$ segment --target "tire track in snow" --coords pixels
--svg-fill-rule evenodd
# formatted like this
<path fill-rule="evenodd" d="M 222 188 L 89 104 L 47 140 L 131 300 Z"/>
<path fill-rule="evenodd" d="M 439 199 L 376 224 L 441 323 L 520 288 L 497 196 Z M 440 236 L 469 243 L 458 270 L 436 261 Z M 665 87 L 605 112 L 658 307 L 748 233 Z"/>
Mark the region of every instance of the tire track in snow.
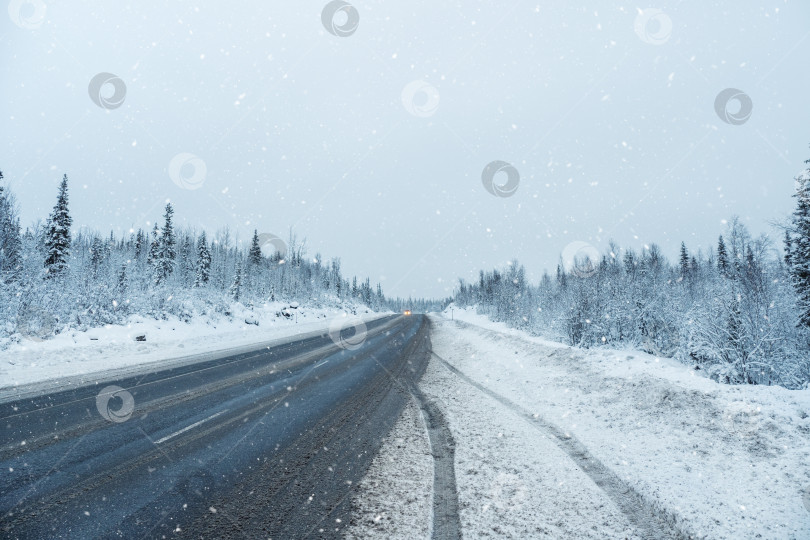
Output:
<path fill-rule="evenodd" d="M 443 364 L 449 371 L 525 419 L 534 427 L 549 436 L 594 482 L 598 487 L 604 491 L 633 525 L 641 537 L 648 539 L 689 539 L 695 536 L 677 527 L 675 517 L 659 506 L 650 503 L 632 487 L 590 453 L 586 446 L 577 439 L 536 414 L 533 414 L 506 398 L 475 381 L 431 350 L 431 354 Z"/>
<path fill-rule="evenodd" d="M 458 540 L 462 539 L 454 464 L 455 464 L 455 443 L 447 421 L 437 404 L 423 394 L 414 380 L 408 379 L 408 389 L 419 405 L 428 433 L 434 466 L 433 493 L 433 513 L 432 540 Z M 424 339 L 425 352 L 433 354 L 428 335 Z M 424 369 L 418 378 L 424 374 Z"/>
<path fill-rule="evenodd" d="M 414 383 L 411 388 L 412 394 L 416 399 L 423 414 L 429 437 L 434 464 L 433 499 L 433 522 L 432 539 L 437 540 L 457 540 L 461 538 L 461 528 L 460 523 L 454 464 L 455 458 L 455 444 L 446 419 L 436 403 L 425 397 Z"/>

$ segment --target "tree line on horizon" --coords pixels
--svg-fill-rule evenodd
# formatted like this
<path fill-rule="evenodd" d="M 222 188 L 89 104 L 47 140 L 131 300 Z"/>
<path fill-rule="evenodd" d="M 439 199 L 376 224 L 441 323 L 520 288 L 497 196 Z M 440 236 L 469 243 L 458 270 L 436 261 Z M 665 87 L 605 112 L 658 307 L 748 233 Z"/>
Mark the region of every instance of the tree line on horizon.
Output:
<path fill-rule="evenodd" d="M 678 260 L 670 263 L 656 243 L 641 250 L 623 249 L 611 241 L 599 260 L 575 259 L 571 265 L 560 261 L 554 277 L 545 273 L 538 284 L 531 285 L 517 259 L 502 270 L 481 271 L 477 283 L 461 281 L 453 297 L 445 300 L 386 298 L 379 284 L 343 278 L 338 257 L 325 264 L 319 255 L 308 259 L 305 246 L 291 231 L 285 254 L 263 255 L 257 230 L 246 248 L 239 247 L 226 227 L 209 240 L 205 232 L 175 228 L 173 205 L 166 203 L 162 224 L 118 238 L 80 231 L 74 235 L 68 203 L 68 177 L 62 177 L 54 210 L 45 222 L 22 230 L 14 196 L 3 184 L 0 171 L 0 347 L 20 339 L 21 330 L 45 324 L 44 338 L 69 328 L 83 329 L 124 322 L 131 314 L 165 320 L 170 314 L 186 322 L 203 315 L 228 316 L 236 302 L 248 308 L 274 301 L 297 301 L 311 307 L 333 306 L 351 310 L 364 306 L 374 310 L 427 312 L 442 309 L 452 301 L 460 307 L 475 306 L 480 313 L 528 332 L 580 347 L 629 346 L 660 356 L 675 358 L 705 372 L 715 380 L 733 384 L 775 384 L 794 389 L 810 385 L 810 168 L 796 178 L 796 207 L 784 229 L 781 254 L 766 234 L 754 239 L 737 217 L 732 219 L 711 250 L 692 252 L 682 242 Z"/>
<path fill-rule="evenodd" d="M 306 256 L 306 245 L 291 232 L 284 255 L 277 250 L 267 256 L 263 253 L 258 231 L 254 231 L 250 244 L 243 248 L 237 245 L 228 228 L 220 229 L 212 240 L 204 232 L 177 228 L 174 223 L 174 207 L 170 202 L 165 205 L 162 227 L 156 223 L 151 230 L 137 229 L 122 237 L 72 230 L 73 221 L 69 210 L 67 174 L 60 182 L 56 204 L 47 220 L 22 231 L 15 197 L 2 183 L 3 175 L 0 171 L 0 346 L 19 339 L 21 332 L 34 331 L 44 339 L 69 327 L 81 329 L 124 322 L 128 316 L 135 314 L 162 320 L 173 314 L 185 322 L 199 315 L 228 315 L 235 301 L 249 308 L 268 302 L 299 302 L 308 307 L 337 307 L 350 311 L 363 307 L 378 311 L 398 309 L 407 302 L 429 309 L 430 301 L 385 298 L 380 284 L 373 286 L 368 278 L 362 281 L 343 278 L 339 257 L 325 262 L 318 253 L 313 259 Z"/>

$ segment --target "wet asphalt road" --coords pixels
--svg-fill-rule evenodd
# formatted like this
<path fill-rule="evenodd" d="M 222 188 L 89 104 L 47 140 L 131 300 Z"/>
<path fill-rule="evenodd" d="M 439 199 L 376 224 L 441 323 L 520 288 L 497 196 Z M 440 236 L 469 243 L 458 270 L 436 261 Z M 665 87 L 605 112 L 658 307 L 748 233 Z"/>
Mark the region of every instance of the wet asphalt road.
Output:
<path fill-rule="evenodd" d="M 350 496 L 408 399 L 408 380 L 419 380 L 429 356 L 428 320 L 423 316 L 390 316 L 368 324 L 365 339 L 357 350 L 342 349 L 325 333 L 268 348 L 110 382 L 127 392 L 102 395 L 100 411 L 97 405 L 101 384 L 0 404 L 0 536 L 7 538 L 335 538 L 351 520 Z"/>

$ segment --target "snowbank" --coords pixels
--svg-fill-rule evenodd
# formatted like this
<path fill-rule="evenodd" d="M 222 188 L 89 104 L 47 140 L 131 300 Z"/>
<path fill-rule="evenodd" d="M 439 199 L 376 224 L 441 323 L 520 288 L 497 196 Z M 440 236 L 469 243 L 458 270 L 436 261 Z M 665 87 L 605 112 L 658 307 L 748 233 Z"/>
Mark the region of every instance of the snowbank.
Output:
<path fill-rule="evenodd" d="M 432 338 L 434 352 L 472 379 L 577 438 L 599 460 L 653 505 L 674 516 L 680 526 L 702 538 L 810 538 L 810 503 L 803 500 L 810 486 L 810 390 L 789 390 L 779 387 L 721 385 L 677 362 L 629 350 L 580 350 L 538 339 L 456 307 L 453 321 L 435 316 Z M 548 473 L 549 449 L 527 443 L 533 435 L 519 416 L 432 361 L 421 387 L 446 403 L 452 423 L 461 434 L 457 451 L 460 497 L 474 507 L 467 510 L 468 533 L 483 534 L 487 524 L 477 517 L 488 503 L 486 488 L 499 473 L 486 474 L 482 467 L 511 467 L 516 483 L 532 493 L 537 482 L 549 486 L 551 477 L 570 484 L 584 482 L 572 474 Z M 475 423 L 494 414 L 512 445 L 523 446 L 522 452 L 508 451 L 491 424 L 475 427 Z M 525 519 L 519 515 L 505 522 L 517 533 L 535 535 L 555 530 L 527 531 Z M 527 495 L 535 520 L 546 528 L 546 508 Z M 582 499 L 583 510 L 591 511 L 592 499 Z M 475 428 L 477 436 L 463 434 Z"/>
<path fill-rule="evenodd" d="M 44 341 L 25 339 L 0 352 L 0 400 L 26 392 L 37 392 L 45 388 L 65 388 L 102 377 L 115 376 L 141 369 L 154 369 L 154 362 L 164 367 L 170 361 L 188 362 L 209 359 L 235 348 L 326 330 L 333 318 L 345 311 L 339 308 L 309 308 L 277 302 L 250 308 L 235 303 L 227 317 L 198 317 L 187 323 L 171 316 L 168 320 L 157 320 L 136 316 L 130 317 L 126 325 L 110 325 L 85 331 L 71 330 Z M 347 306 L 346 310 L 368 320 L 383 316 L 364 307 Z"/>

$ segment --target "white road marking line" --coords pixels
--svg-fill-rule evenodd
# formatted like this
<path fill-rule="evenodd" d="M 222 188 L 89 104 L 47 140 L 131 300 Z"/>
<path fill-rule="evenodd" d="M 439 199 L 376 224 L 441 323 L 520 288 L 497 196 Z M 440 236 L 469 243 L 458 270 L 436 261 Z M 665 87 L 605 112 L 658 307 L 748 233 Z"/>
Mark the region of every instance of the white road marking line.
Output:
<path fill-rule="evenodd" d="M 160 439 L 154 442 L 156 445 L 164 442 L 191 429 L 200 425 L 205 422 L 214 418 L 222 414 L 228 410 L 226 409 L 215 414 L 209 417 L 194 423 L 178 431 Z"/>

